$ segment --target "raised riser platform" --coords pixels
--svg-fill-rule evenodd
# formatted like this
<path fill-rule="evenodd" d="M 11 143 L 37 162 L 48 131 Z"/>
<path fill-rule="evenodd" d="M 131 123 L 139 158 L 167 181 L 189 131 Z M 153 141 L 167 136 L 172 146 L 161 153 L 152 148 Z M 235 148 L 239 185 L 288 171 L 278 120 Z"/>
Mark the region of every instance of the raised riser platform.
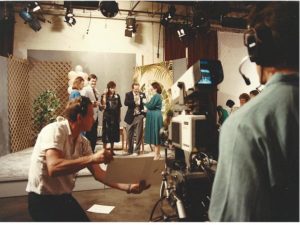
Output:
<path fill-rule="evenodd" d="M 1 181 L 0 184 L 0 198 L 7 197 L 22 196 L 27 195 L 27 192 L 25 191 L 27 183 L 27 180 L 17 180 L 15 181 Z M 78 177 L 76 183 L 74 191 L 92 190 L 108 188 L 108 187 L 101 183 L 95 180 L 93 176 L 91 175 L 87 175 L 89 176 L 82 176 Z"/>
<path fill-rule="evenodd" d="M 27 183 L 28 173 L 30 163 L 30 159 L 33 148 L 32 147 L 22 151 L 10 154 L 0 157 L 0 198 L 6 197 L 21 196 L 27 195 L 27 192 L 25 191 Z M 103 189 L 105 185 L 97 181 L 96 181 L 89 171 L 89 170 L 85 168 L 79 172 L 77 178 L 74 191 L 79 191 L 86 190 Z M 105 164 L 101 165 L 102 169 L 106 168 Z"/>

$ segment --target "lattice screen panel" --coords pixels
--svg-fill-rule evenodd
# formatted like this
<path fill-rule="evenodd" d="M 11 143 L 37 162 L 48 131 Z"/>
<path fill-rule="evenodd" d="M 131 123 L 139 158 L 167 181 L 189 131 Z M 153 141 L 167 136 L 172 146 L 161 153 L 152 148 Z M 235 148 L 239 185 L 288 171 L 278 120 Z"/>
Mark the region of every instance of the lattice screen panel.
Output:
<path fill-rule="evenodd" d="M 61 62 L 41 61 L 37 61 L 31 60 L 30 63 L 31 69 L 29 72 L 29 81 L 30 85 L 29 96 L 29 102 L 31 106 L 33 105 L 33 101 L 43 92 L 47 90 L 53 90 L 59 98 L 61 103 L 56 113 L 57 115 L 61 115 L 64 109 L 69 97 L 67 90 L 68 86 L 68 74 L 71 69 L 71 62 Z M 34 129 L 33 122 L 31 125 L 33 133 L 33 137 L 35 137 L 37 131 Z M 32 107 L 31 108 L 31 114 L 32 112 Z"/>
<path fill-rule="evenodd" d="M 19 151 L 28 147 L 32 145 L 30 138 L 31 133 L 31 129 L 29 125 L 31 120 L 31 115 L 28 96 L 29 96 L 29 76 L 28 78 L 29 65 L 26 60 L 18 59 L 14 57 L 9 57 L 8 62 L 8 109 L 9 121 L 10 137 L 10 141 L 11 151 L 14 152 Z"/>
<path fill-rule="evenodd" d="M 54 90 L 60 99 L 61 106 L 57 111 L 57 115 L 61 114 L 68 100 L 69 95 L 67 91 L 68 83 L 68 74 L 71 69 L 71 62 L 30 61 L 30 65 L 27 60 L 19 59 L 11 56 L 8 61 L 8 101 L 9 119 L 11 152 L 16 152 L 24 149 L 33 146 L 35 140 L 34 139 L 36 132 L 34 129 L 32 118 L 33 106 L 33 102 L 44 90 Z"/>

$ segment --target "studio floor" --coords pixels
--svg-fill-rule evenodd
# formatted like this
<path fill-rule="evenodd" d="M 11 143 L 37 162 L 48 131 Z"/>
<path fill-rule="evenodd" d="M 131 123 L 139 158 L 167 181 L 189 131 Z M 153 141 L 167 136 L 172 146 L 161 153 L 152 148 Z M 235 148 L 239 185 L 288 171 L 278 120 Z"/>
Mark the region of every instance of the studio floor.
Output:
<path fill-rule="evenodd" d="M 111 188 L 102 190 L 80 191 L 72 193 L 84 210 L 88 209 L 94 204 L 106 205 L 115 207 L 110 214 L 99 214 L 88 212 L 86 213 L 92 222 L 148 222 L 149 220 L 152 209 L 159 197 L 159 185 L 156 185 L 138 195 L 130 194 L 117 190 Z M 0 198 L 0 222 L 28 222 L 32 221 L 27 209 L 27 196 L 23 196 L 19 197 Z M 156 210 L 154 215 L 158 215 L 160 213 Z"/>
<path fill-rule="evenodd" d="M 155 204 L 159 199 L 159 193 L 160 185 L 158 184 L 145 191 L 141 195 L 128 194 L 124 192 L 110 188 L 106 188 L 102 189 L 99 183 L 99 189 L 79 191 L 74 191 L 73 195 L 78 201 L 85 211 L 95 204 L 111 206 L 115 206 L 115 207 L 110 214 L 99 214 L 87 212 L 87 214 L 91 221 L 96 222 L 106 221 L 107 222 L 148 222 L 150 217 L 151 212 Z M 11 182 L 18 179 L 26 179 L 28 175 L 28 171 L 30 162 L 30 157 L 32 152 L 32 148 L 28 148 L 21 152 L 9 154 L 0 158 L 1 171 L 0 172 L 0 182 Z M 0 197 L 0 222 L 28 222 L 32 221 L 27 209 L 27 195 L 22 196 L 6 197 Z M 145 145 L 144 155 L 154 156 L 154 152 L 151 150 L 149 145 Z M 115 152 L 118 155 L 127 154 L 122 149 Z M 85 169 L 80 172 L 82 174 L 90 173 Z M 102 145 L 99 143 L 96 148 L 98 149 L 102 149 Z M 156 209 L 154 216 L 155 217 L 160 213 Z M 163 147 L 161 151 L 163 157 Z"/>

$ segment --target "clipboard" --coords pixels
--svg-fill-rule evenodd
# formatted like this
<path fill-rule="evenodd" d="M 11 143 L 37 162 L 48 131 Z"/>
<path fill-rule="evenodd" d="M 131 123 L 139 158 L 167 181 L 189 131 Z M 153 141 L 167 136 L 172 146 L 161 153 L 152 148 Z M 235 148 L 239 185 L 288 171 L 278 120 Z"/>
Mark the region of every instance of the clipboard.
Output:
<path fill-rule="evenodd" d="M 153 160 L 153 156 L 136 156 L 138 157 L 130 156 L 115 156 L 113 161 L 112 161 L 107 165 L 106 172 L 105 181 L 115 183 L 138 183 L 142 180 L 146 180 L 146 184 L 150 184 L 152 185 L 161 183 L 162 179 L 162 175 L 161 174 L 164 169 L 164 159 L 157 160 Z"/>

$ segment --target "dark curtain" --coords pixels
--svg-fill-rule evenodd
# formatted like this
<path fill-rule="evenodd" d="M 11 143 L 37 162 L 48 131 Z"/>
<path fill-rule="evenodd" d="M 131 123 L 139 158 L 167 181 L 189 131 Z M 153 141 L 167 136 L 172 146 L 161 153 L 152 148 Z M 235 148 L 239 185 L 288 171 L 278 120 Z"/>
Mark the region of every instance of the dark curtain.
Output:
<path fill-rule="evenodd" d="M 7 20 L 1 19 L 0 22 L 0 55 L 6 57 L 8 57 L 8 55 L 12 55 L 13 53 L 13 49 L 14 31 L 14 21 L 13 19 L 9 19 Z"/>
<path fill-rule="evenodd" d="M 215 31 L 211 31 L 205 34 L 200 34 L 198 35 L 193 39 L 189 42 L 188 51 L 188 67 L 189 67 L 194 64 L 197 60 L 202 59 L 218 59 L 218 47 L 217 32 Z"/>
<path fill-rule="evenodd" d="M 164 60 L 167 61 L 176 59 L 181 58 L 185 58 L 185 48 L 188 47 L 188 67 L 189 67 L 201 58 L 204 59 L 218 59 L 218 48 L 217 31 L 212 30 L 205 34 L 198 34 L 197 36 L 190 38 L 186 44 L 181 41 L 178 36 L 176 26 L 170 26 L 164 28 L 165 35 L 164 36 L 164 56 L 165 54 Z"/>
<path fill-rule="evenodd" d="M 181 58 L 185 58 L 185 48 L 186 48 L 184 43 L 180 41 L 179 37 L 178 39 L 177 31 L 175 27 L 165 27 L 164 30 L 164 47 L 165 45 L 164 51 L 165 61 L 167 61 Z"/>

